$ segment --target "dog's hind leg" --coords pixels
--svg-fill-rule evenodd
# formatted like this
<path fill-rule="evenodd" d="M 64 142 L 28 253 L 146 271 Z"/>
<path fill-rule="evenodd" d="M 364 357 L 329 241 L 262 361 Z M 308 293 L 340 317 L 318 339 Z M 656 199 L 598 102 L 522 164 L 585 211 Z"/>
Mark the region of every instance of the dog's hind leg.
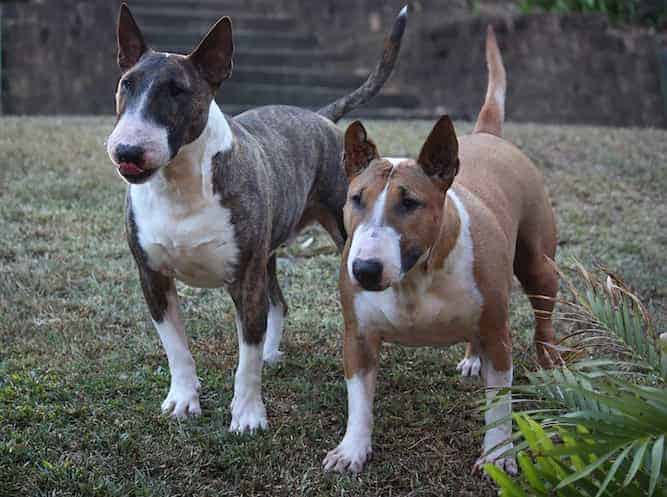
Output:
<path fill-rule="evenodd" d="M 311 213 L 312 217 L 327 231 L 340 253 L 342 253 L 347 237 L 344 223 L 343 210 L 347 198 L 348 182 L 341 161 L 342 150 L 338 150 L 334 155 L 335 159 L 327 163 L 326 169 L 320 176 L 316 184 L 317 192 Z"/>
<path fill-rule="evenodd" d="M 535 323 L 535 334 L 534 338 L 538 363 L 545 368 L 549 368 L 563 364 L 559 353 L 555 347 L 555 336 L 552 321 L 552 315 L 558 290 L 558 274 L 551 262 L 555 255 L 556 245 L 555 234 L 536 240 L 534 233 L 540 233 L 537 227 L 521 226 L 517 240 L 514 271 L 530 301 L 534 311 Z"/>
<path fill-rule="evenodd" d="M 274 364 L 282 359 L 283 353 L 279 349 L 283 331 L 284 319 L 287 314 L 288 307 L 278 282 L 276 262 L 276 256 L 274 253 L 269 259 L 267 267 L 269 306 L 266 334 L 263 347 L 263 360 L 269 364 Z"/>
<path fill-rule="evenodd" d="M 269 312 L 268 279 L 266 262 L 257 257 L 245 269 L 240 282 L 229 289 L 236 308 L 236 323 L 239 349 L 238 364 L 235 376 L 233 399 L 231 405 L 232 416 L 230 431 L 240 433 L 251 432 L 268 427 L 265 405 L 262 398 L 262 390 L 263 344 L 265 337 Z"/>
<path fill-rule="evenodd" d="M 457 364 L 457 371 L 459 371 L 462 377 L 478 377 L 481 370 L 481 360 L 479 354 L 478 346 L 473 345 L 472 343 L 468 343 L 466 348 L 465 357 Z"/>
<path fill-rule="evenodd" d="M 323 207 L 319 210 L 317 220 L 323 226 L 335 244 L 339 252 L 342 252 L 346 241 L 346 234 L 342 217 L 342 213 L 338 214 L 331 211 Z"/>

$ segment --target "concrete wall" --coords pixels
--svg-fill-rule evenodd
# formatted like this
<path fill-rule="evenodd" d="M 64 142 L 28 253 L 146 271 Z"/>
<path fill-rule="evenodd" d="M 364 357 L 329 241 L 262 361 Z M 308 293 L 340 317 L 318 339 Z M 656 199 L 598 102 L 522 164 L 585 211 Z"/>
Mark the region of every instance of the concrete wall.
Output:
<path fill-rule="evenodd" d="M 74 114 L 113 113 L 113 94 L 118 75 L 115 59 L 115 35 L 114 30 L 117 2 L 109 0 L 49 0 L 38 2 L 15 2 L 3 3 L 3 112 L 14 114 L 44 114 L 63 113 Z"/>
<path fill-rule="evenodd" d="M 470 14 L 469 0 L 396 0 L 319 0 L 315 2 L 308 0 L 283 0 L 287 9 L 302 19 L 319 39 L 322 45 L 349 51 L 349 69 L 359 75 L 366 75 L 373 69 L 381 52 L 382 43 L 401 9 L 409 2 L 410 8 L 408 27 L 403 39 L 403 50 L 397 64 L 397 68 L 406 64 L 406 59 L 413 56 L 405 47 L 418 47 L 425 41 L 424 34 L 429 28 L 437 26 L 443 19 L 455 20 L 464 18 Z M 399 93 L 401 88 L 406 88 L 407 80 L 393 76 L 384 87 L 389 91 Z"/>
<path fill-rule="evenodd" d="M 619 30 L 611 27 L 604 16 L 593 14 L 583 15 L 536 14 L 525 16 L 512 13 L 501 4 L 497 10 L 506 15 L 490 17 L 473 17 L 468 14 L 467 2 L 443 2 L 415 1 L 396 70 L 387 86 L 394 92 L 414 92 L 421 97 L 421 106 L 434 114 L 449 113 L 457 118 L 474 119 L 484 97 L 487 79 L 484 50 L 485 30 L 489 22 L 495 26 L 508 74 L 507 118 L 512 120 L 558 123 L 582 123 L 619 126 L 644 126 L 667 127 L 667 102 L 661 86 L 661 71 L 667 76 L 667 69 L 660 60 L 667 61 L 667 35 L 639 30 Z M 349 10 L 334 8 L 340 0 L 324 0 L 320 13 L 306 0 L 302 0 L 302 8 L 320 37 L 336 45 L 362 40 L 360 47 L 378 46 L 402 2 L 398 0 L 383 2 L 372 0 L 341 0 L 350 4 Z M 377 56 L 374 50 L 353 50 L 355 67 L 358 72 L 371 70 Z M 370 29 L 371 19 L 380 19 L 380 30 Z M 493 5 L 486 1 L 485 12 L 494 13 Z"/>
<path fill-rule="evenodd" d="M 468 0 L 414 0 L 401 58 L 387 88 L 392 91 L 419 95 L 423 110 L 434 115 L 447 112 L 458 118 L 475 118 L 487 86 L 483 48 L 486 22 L 494 22 L 508 71 L 508 118 L 517 121 L 558 122 L 667 127 L 667 115 L 660 85 L 659 50 L 666 50 L 665 34 L 613 29 L 601 16 L 561 16 L 550 14 L 523 16 L 507 15 L 491 18 L 469 17 Z M 113 93 L 118 76 L 115 60 L 115 21 L 119 0 L 33 0 L 29 2 L 3 2 L 3 112 L 15 114 L 69 114 L 112 113 Z M 364 75 L 376 62 L 382 40 L 404 0 L 279 0 L 285 11 L 292 13 L 324 43 L 349 50 L 349 63 L 343 70 Z"/>
<path fill-rule="evenodd" d="M 611 28 L 603 17 L 595 15 L 583 16 L 559 16 L 552 13 L 497 19 L 473 18 L 427 30 L 409 41 L 405 49 L 411 56 L 405 58 L 395 75 L 399 88 L 415 84 L 425 97 L 423 103 L 428 106 L 442 106 L 446 111 L 463 118 L 473 118 L 477 113 L 485 92 L 487 77 L 485 64 L 484 43 L 486 25 L 490 22 L 495 26 L 508 75 L 507 117 L 516 121 L 591 123 L 603 125 L 667 126 L 667 114 L 660 84 L 660 67 L 658 53 L 665 45 L 665 37 L 639 32 L 619 31 Z"/>

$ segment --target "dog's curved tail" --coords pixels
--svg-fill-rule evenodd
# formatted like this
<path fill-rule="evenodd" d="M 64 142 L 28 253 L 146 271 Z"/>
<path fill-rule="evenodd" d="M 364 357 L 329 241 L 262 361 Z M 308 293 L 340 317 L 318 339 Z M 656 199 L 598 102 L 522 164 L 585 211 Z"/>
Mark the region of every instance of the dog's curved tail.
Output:
<path fill-rule="evenodd" d="M 502 135 L 502 125 L 504 121 L 505 107 L 506 83 L 506 74 L 505 70 L 493 27 L 490 24 L 487 29 L 486 50 L 487 65 L 489 74 L 488 79 L 488 87 L 486 97 L 473 132 L 476 133 L 484 132 L 500 136 Z"/>
<path fill-rule="evenodd" d="M 403 35 L 406 28 L 408 7 L 406 5 L 400 12 L 394 23 L 389 37 L 386 39 L 381 60 L 373 71 L 363 85 L 351 93 L 320 109 L 317 113 L 335 122 L 336 122 L 346 114 L 367 102 L 378 93 L 391 74 L 398 56 Z"/>

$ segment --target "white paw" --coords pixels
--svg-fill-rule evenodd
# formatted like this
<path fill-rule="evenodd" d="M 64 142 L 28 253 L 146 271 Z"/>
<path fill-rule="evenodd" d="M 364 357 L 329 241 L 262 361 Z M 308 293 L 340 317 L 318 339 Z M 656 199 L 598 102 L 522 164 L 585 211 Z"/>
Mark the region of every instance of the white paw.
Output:
<path fill-rule="evenodd" d="M 341 443 L 333 450 L 328 453 L 323 462 L 324 471 L 334 471 L 341 472 L 349 471 L 353 473 L 359 473 L 370 458 L 372 450 L 370 439 L 366 438 L 361 439 L 349 437 L 344 437 Z"/>
<path fill-rule="evenodd" d="M 264 350 L 263 355 L 263 360 L 266 364 L 270 365 L 274 365 L 281 361 L 284 355 L 282 351 L 275 349 L 270 351 Z"/>
<path fill-rule="evenodd" d="M 233 432 L 240 433 L 253 432 L 259 429 L 264 430 L 268 428 L 268 424 L 265 407 L 260 396 L 254 396 L 241 400 L 233 399 L 231 406 L 232 415 L 232 419 L 229 430 Z"/>
<path fill-rule="evenodd" d="M 459 362 L 456 369 L 460 372 L 462 377 L 478 377 L 480 373 L 481 367 L 481 361 L 479 356 L 475 355 L 465 358 Z"/>
<path fill-rule="evenodd" d="M 473 471 L 482 471 L 484 464 L 492 463 L 496 466 L 503 470 L 509 475 L 513 476 L 518 474 L 518 469 L 516 460 L 514 456 L 511 456 L 495 458 L 487 456 L 481 456 L 476 462 L 473 468 Z"/>
<path fill-rule="evenodd" d="M 176 381 L 172 380 L 171 386 L 168 394 L 161 406 L 162 413 L 176 418 L 180 418 L 190 416 L 197 416 L 201 414 L 198 391 L 200 387 L 199 382 L 195 377 L 194 380 L 182 381 Z"/>

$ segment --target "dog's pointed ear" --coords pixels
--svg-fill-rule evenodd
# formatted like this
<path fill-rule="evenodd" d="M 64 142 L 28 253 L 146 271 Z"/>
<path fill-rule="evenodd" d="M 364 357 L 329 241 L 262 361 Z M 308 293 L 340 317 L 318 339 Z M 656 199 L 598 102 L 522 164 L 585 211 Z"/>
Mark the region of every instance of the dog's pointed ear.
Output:
<path fill-rule="evenodd" d="M 234 49 L 232 29 L 232 23 L 229 17 L 223 17 L 215 24 L 199 44 L 188 57 L 194 64 L 212 88 L 217 89 L 222 82 L 231 76 L 233 65 L 233 55 Z"/>
<path fill-rule="evenodd" d="M 345 135 L 344 167 L 347 176 L 350 180 L 362 172 L 370 163 L 374 159 L 379 158 L 376 146 L 372 141 L 368 139 L 367 133 L 364 127 L 360 121 L 354 121 L 347 129 Z"/>
<path fill-rule="evenodd" d="M 121 70 L 125 72 L 135 65 L 141 57 L 148 49 L 142 34 L 126 3 L 122 3 L 121 6 L 118 21 L 117 37 L 118 45 L 118 63 Z"/>
<path fill-rule="evenodd" d="M 455 130 L 452 122 L 448 115 L 441 117 L 432 130 L 424 144 L 419 155 L 418 162 L 421 166 L 425 174 L 442 184 L 445 190 L 450 187 L 459 170 L 458 142 Z"/>

